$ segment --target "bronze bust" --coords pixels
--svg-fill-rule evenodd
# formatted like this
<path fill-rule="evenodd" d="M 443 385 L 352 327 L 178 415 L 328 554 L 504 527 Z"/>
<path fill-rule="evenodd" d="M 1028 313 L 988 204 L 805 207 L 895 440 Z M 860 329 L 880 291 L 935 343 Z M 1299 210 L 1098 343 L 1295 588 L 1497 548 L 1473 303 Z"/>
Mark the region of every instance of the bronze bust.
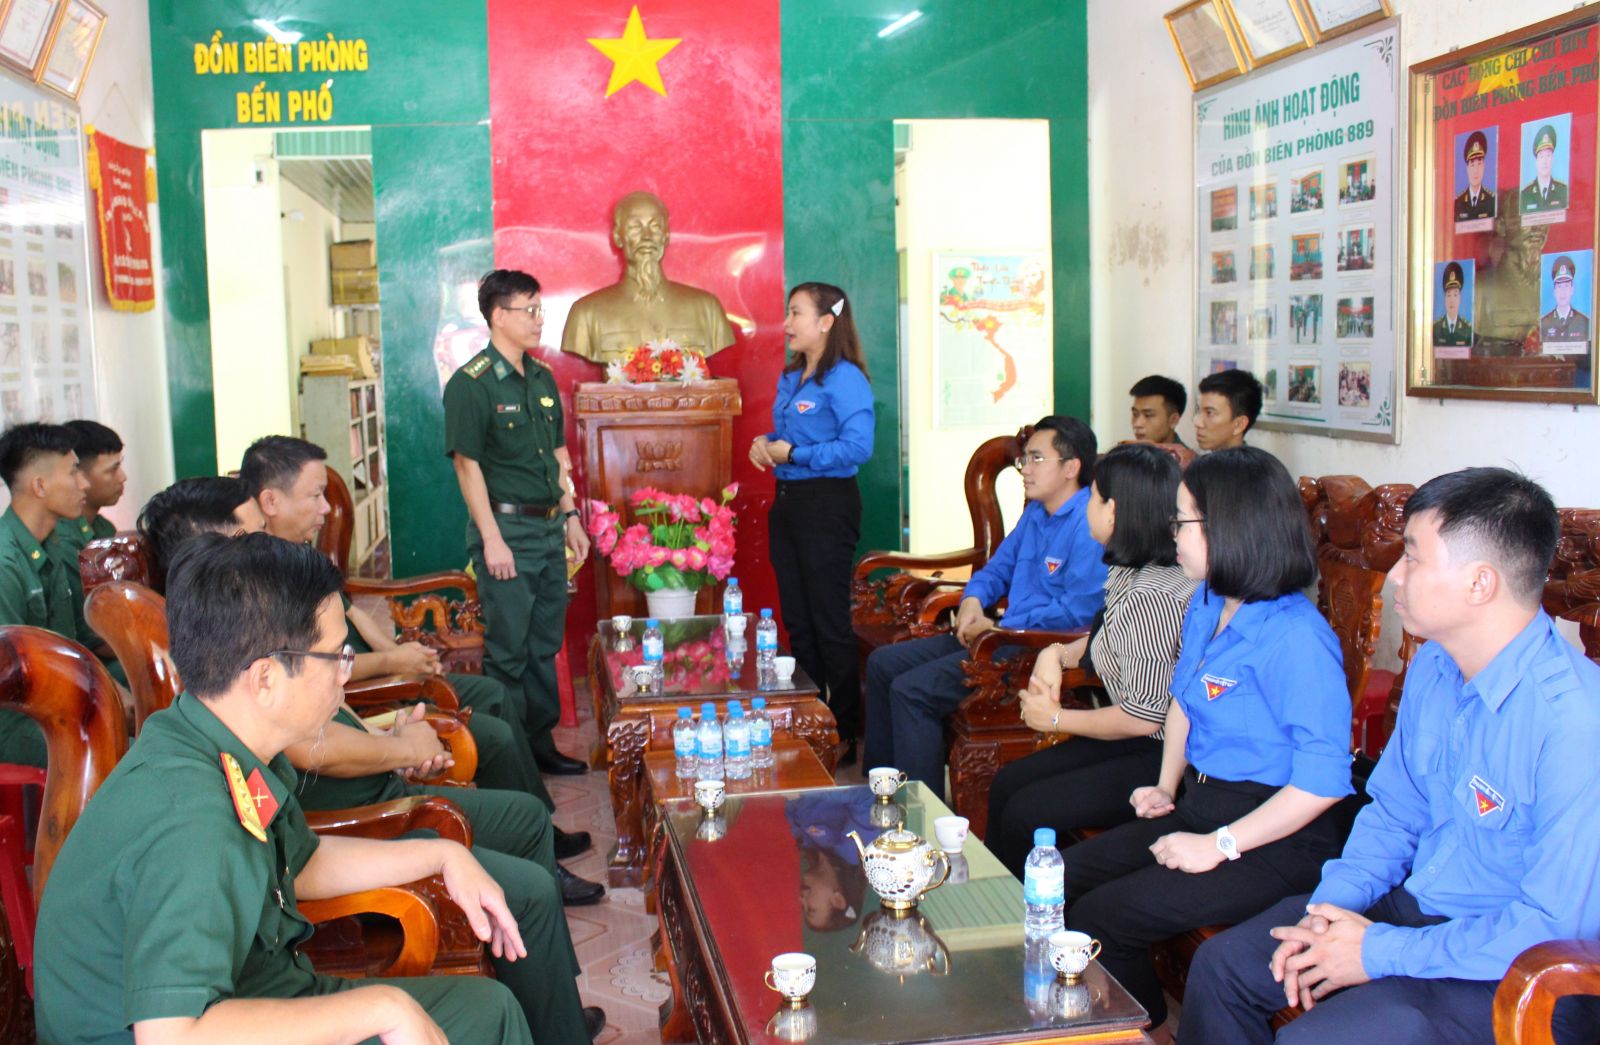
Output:
<path fill-rule="evenodd" d="M 615 207 L 612 241 L 625 254 L 626 272 L 619 282 L 586 295 L 574 303 L 563 331 L 561 349 L 603 365 L 622 359 L 635 348 L 649 341 L 671 339 L 681 348 L 709 356 L 733 343 L 733 335 L 726 313 L 716 296 L 704 290 L 666 279 L 661 264 L 669 239 L 667 207 L 654 195 L 646 192 L 632 192 L 623 197 Z"/>

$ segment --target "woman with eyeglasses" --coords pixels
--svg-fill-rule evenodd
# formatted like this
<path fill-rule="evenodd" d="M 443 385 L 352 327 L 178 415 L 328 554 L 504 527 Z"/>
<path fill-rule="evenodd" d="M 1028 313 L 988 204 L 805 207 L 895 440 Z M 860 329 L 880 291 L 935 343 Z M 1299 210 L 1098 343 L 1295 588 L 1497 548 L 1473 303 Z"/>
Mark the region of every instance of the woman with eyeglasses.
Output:
<path fill-rule="evenodd" d="M 1172 455 L 1146 443 L 1116 446 L 1097 462 L 1085 512 L 1090 535 L 1104 547 L 1105 605 L 1083 640 L 1050 646 L 1039 653 L 1026 691 L 1019 696 L 1024 721 L 1038 733 L 1066 735 L 1069 739 L 1001 768 L 989 790 L 988 847 L 1020 879 L 1036 827 L 1054 827 L 1061 846 L 1071 845 L 1069 833 L 1077 828 L 1108 828 L 1135 818 L 1125 796 L 1160 772 L 1163 744 L 1161 730 L 1171 700 L 1170 689 L 1184 614 L 1195 586 L 1177 564 L 1170 519 L 1181 470 Z M 1098 676 L 1111 703 L 1091 710 L 1061 707 L 1063 670 L 1080 667 Z"/>
<path fill-rule="evenodd" d="M 773 407 L 773 430 L 753 440 L 748 456 L 757 469 L 773 468 L 777 477 L 775 497 L 768 518 L 770 556 L 778 584 L 782 616 L 798 666 L 816 683 L 833 711 L 845 749 L 840 765 L 854 764 L 860 727 L 858 651 L 850 620 L 850 588 L 861 519 L 861 498 L 855 474 L 873 454 L 875 409 L 865 361 L 848 299 L 840 287 L 808 281 L 797 285 L 789 295 L 784 330 L 791 357 L 780 377 Z"/>
<path fill-rule="evenodd" d="M 1181 654 L 1174 671 L 1159 774 L 1128 797 L 1136 819 L 1065 850 L 1066 925 L 1101 940 L 1100 962 L 1147 1009 L 1156 1028 L 1166 1019 L 1165 1001 L 1148 948 L 1192 928 L 1242 921 L 1283 898 L 1315 887 L 1324 861 L 1338 855 L 1341 839 L 1334 807 L 1351 792 L 1350 709 L 1339 644 L 1329 624 L 1301 592 L 1317 578 L 1314 546 L 1295 484 L 1279 461 L 1264 450 L 1241 446 L 1200 457 L 1189 466 L 1178 488 L 1173 522 L 1179 566 L 1198 585 L 1183 622 Z"/>

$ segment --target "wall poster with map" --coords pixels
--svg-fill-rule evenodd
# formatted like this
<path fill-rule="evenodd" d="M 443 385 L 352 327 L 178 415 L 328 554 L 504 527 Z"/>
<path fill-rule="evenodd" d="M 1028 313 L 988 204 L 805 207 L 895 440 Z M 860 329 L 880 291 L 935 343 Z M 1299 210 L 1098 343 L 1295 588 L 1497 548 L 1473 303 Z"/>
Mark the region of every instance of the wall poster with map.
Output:
<path fill-rule="evenodd" d="M 1051 367 L 1052 326 L 1048 254 L 1042 250 L 999 253 L 940 251 L 932 253 L 933 283 L 936 289 L 933 340 L 934 428 L 944 430 L 973 428 L 1008 431 L 1051 412 L 1052 394 Z"/>

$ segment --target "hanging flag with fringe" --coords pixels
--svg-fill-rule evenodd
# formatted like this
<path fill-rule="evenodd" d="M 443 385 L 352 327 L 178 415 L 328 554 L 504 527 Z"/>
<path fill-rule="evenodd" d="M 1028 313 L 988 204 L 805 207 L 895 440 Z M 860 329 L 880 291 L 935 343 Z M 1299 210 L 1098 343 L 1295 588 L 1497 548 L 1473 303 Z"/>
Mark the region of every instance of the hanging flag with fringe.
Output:
<path fill-rule="evenodd" d="M 96 195 L 96 208 L 106 289 L 112 307 L 120 311 L 145 312 L 154 307 L 154 269 L 149 204 L 155 197 L 154 169 L 149 163 L 150 151 L 121 142 L 91 127 L 85 127 L 89 143 L 88 168 L 89 183 Z"/>

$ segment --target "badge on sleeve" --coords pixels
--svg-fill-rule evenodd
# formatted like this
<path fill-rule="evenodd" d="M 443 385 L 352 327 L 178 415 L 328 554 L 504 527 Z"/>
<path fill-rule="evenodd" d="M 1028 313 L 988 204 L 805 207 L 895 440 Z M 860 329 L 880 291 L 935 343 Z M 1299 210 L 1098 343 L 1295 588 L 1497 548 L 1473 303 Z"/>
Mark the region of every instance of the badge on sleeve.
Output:
<path fill-rule="evenodd" d="M 268 841 L 264 825 L 269 824 L 280 807 L 265 782 L 259 768 L 253 771 L 247 781 L 238 762 L 230 753 L 222 752 L 221 760 L 237 815 L 242 826 L 260 842 Z"/>
<path fill-rule="evenodd" d="M 553 408 L 555 405 L 555 401 L 552 397 L 546 396 L 540 397 L 540 405 L 545 408 Z"/>
<path fill-rule="evenodd" d="M 1473 794 L 1479 818 L 1486 816 L 1504 807 L 1504 800 L 1502 795 L 1479 775 L 1473 775 L 1468 782 Z"/>
<path fill-rule="evenodd" d="M 816 402 L 803 400 L 795 402 L 795 408 L 798 413 L 805 414 L 816 407 Z"/>
<path fill-rule="evenodd" d="M 1047 557 L 1044 559 L 1047 575 L 1054 575 L 1063 564 L 1064 560 L 1058 557 Z"/>
<path fill-rule="evenodd" d="M 1232 680 L 1209 674 L 1203 676 L 1208 701 L 1215 700 L 1237 684 L 1237 680 Z"/>

